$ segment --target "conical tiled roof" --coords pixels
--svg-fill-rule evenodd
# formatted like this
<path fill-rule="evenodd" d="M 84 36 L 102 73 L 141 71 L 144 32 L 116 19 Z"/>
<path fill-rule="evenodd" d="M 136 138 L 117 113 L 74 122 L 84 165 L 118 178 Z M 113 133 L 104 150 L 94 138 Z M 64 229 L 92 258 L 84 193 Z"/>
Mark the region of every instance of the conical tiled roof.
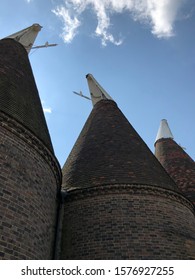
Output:
<path fill-rule="evenodd" d="M 109 184 L 124 184 L 151 185 L 173 190 L 178 190 L 175 184 L 143 141 L 119 109 L 114 101 L 110 100 L 100 100 L 94 107 L 75 144 L 68 159 L 63 168 L 63 188 L 70 190 Z"/>
<path fill-rule="evenodd" d="M 195 205 L 195 163 L 191 157 L 184 151 L 182 147 L 175 142 L 172 138 L 160 138 L 155 144 L 155 154 L 157 158 L 167 172 L 177 184 L 179 188 L 187 198 L 191 200 Z"/>
<path fill-rule="evenodd" d="M 32 132 L 53 152 L 53 148 L 51 142 L 44 115 L 39 96 L 38 92 L 29 61 L 27 53 L 24 47 L 19 43 L 12 39 L 2 39 L 0 42 L 0 105 L 0 111 L 15 119 L 27 128 Z"/>

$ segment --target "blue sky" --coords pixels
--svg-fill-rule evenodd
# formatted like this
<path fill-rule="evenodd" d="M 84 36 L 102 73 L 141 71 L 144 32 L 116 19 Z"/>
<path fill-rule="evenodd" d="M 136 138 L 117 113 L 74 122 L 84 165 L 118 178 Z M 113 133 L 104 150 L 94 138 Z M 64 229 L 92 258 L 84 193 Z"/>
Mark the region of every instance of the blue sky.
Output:
<path fill-rule="evenodd" d="M 167 119 L 176 142 L 185 147 L 188 154 L 195 159 L 195 67 L 195 4 L 193 0 L 105 0 L 71 0 L 67 1 L 59 0 L 0 0 L 0 38 L 5 37 L 38 22 L 43 27 L 36 40 L 35 45 L 42 45 L 47 41 L 51 43 L 58 43 L 57 47 L 41 49 L 31 52 L 29 56 L 40 96 L 45 110 L 45 114 L 56 156 L 62 166 L 63 165 L 75 142 L 92 108 L 91 102 L 75 95 L 71 92 L 82 90 L 84 94 L 90 96 L 85 75 L 91 73 L 116 102 L 124 114 L 152 151 L 154 151 L 154 142 L 161 119 Z"/>

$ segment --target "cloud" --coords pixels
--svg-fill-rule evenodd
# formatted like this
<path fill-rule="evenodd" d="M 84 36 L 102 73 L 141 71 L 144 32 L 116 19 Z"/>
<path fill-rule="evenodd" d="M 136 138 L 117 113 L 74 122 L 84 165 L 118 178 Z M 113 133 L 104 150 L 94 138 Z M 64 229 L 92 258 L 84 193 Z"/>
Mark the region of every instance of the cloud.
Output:
<path fill-rule="evenodd" d="M 152 33 L 158 37 L 161 38 L 172 37 L 174 34 L 173 26 L 174 28 L 174 23 L 177 19 L 177 14 L 180 7 L 183 1 L 184 0 L 164 0 L 160 1 L 150 0 L 149 2 L 148 0 L 147 12 L 147 16 L 150 23 L 152 27 Z"/>
<path fill-rule="evenodd" d="M 44 113 L 52 113 L 52 110 L 49 106 L 48 108 L 44 107 L 43 108 Z"/>
<path fill-rule="evenodd" d="M 122 39 L 116 40 L 113 35 L 109 30 L 111 25 L 110 21 L 113 14 L 126 12 L 135 20 L 143 24 L 147 24 L 151 29 L 153 35 L 159 38 L 168 38 L 174 35 L 174 24 L 177 19 L 177 15 L 180 8 L 184 1 L 185 0 L 64 0 L 62 5 L 57 6 L 53 11 L 56 15 L 62 19 L 64 26 L 62 36 L 65 43 L 70 43 L 78 32 L 78 29 L 81 24 L 81 14 L 89 8 L 94 12 L 97 18 L 97 25 L 95 31 L 95 35 L 101 38 L 102 45 L 106 46 L 108 42 L 118 45 L 122 44 Z"/>
<path fill-rule="evenodd" d="M 52 109 L 49 107 L 45 106 L 45 101 L 41 100 L 42 105 L 44 113 L 50 113 L 51 114 L 52 113 Z"/>
<path fill-rule="evenodd" d="M 76 16 L 71 16 L 71 10 L 67 9 L 66 6 L 59 6 L 52 12 L 56 14 L 56 15 L 62 19 L 64 25 L 63 29 L 63 33 L 61 35 L 64 41 L 64 42 L 69 43 L 72 41 L 75 36 L 77 32 L 78 27 L 80 26 L 80 22 Z"/>

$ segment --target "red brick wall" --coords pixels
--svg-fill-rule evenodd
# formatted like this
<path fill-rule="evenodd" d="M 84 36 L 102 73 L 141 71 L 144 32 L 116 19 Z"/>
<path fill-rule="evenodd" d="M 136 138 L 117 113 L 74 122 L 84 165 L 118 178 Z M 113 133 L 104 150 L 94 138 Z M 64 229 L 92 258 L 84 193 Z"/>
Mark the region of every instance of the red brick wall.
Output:
<path fill-rule="evenodd" d="M 195 205 L 195 163 L 185 151 L 172 139 L 159 139 L 155 144 L 155 155 L 167 172 L 177 184 L 179 188 L 188 199 L 190 199 Z"/>
<path fill-rule="evenodd" d="M 51 259 L 53 254 L 56 222 L 56 198 L 60 183 L 60 173 L 59 168 L 54 156 L 48 151 L 38 139 L 23 127 L 18 124 L 4 115 L 0 114 L 0 171 L 0 237 L 0 259 Z"/>
<path fill-rule="evenodd" d="M 181 196 L 171 191 L 161 189 L 161 188 L 137 185 L 133 186 L 121 185 L 116 186 L 106 186 L 69 192 L 64 204 L 64 217 L 62 234 L 61 255 L 61 259 L 195 259 L 195 219 L 191 204 Z"/>

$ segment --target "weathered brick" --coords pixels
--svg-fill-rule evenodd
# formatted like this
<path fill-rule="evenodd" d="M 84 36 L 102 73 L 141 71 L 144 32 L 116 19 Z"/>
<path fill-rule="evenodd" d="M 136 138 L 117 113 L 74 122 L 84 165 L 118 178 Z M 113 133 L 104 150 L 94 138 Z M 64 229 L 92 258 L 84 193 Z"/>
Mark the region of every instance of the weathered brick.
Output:
<path fill-rule="evenodd" d="M 62 249 L 61 258 L 64 259 L 186 259 L 195 258 L 193 251 L 195 247 L 194 215 L 190 209 L 178 202 L 165 197 L 158 197 L 146 195 L 142 196 L 132 195 L 126 188 L 126 193 L 120 194 L 120 185 L 117 193 L 112 193 L 111 187 L 100 191 L 97 187 L 90 196 L 90 200 L 83 200 L 82 197 L 76 197 L 73 192 L 67 198 L 64 204 L 64 222 L 62 236 Z M 134 203 L 140 207 L 137 210 L 137 218 L 130 214 L 135 211 L 134 207 Z M 185 242 L 189 239 L 192 241 L 191 246 L 186 247 Z M 89 190 L 85 189 L 84 192 L 87 198 Z M 189 227 L 187 220 L 194 221 Z M 180 212 L 174 210 L 176 206 L 179 206 Z M 162 210 L 159 215 L 159 208 Z"/>
<path fill-rule="evenodd" d="M 173 139 L 169 138 L 163 138 L 158 140 L 155 144 L 155 154 L 157 158 L 167 172 L 177 184 L 182 193 L 195 204 L 195 163 L 191 157 L 184 151 L 182 147 L 177 144 Z"/>
<path fill-rule="evenodd" d="M 61 259 L 195 259 L 195 224 L 194 209 L 191 203 L 181 195 L 176 184 L 159 163 L 140 137 L 121 112 L 113 101 L 103 100 L 96 104 L 81 132 L 63 168 L 63 187 L 67 193 L 64 203 L 64 215 L 62 225 Z M 185 245 L 189 239 L 191 246 Z"/>
<path fill-rule="evenodd" d="M 60 172 L 59 165 L 54 155 L 49 135 L 39 97 L 27 53 L 22 45 L 11 39 L 0 40 L 0 69 L 3 69 L 0 79 L 0 174 L 0 190 L 1 194 L 0 205 L 0 211 L 1 215 L 0 224 L 2 240 L 0 242 L 0 258 L 5 259 L 50 259 L 53 257 L 56 221 L 56 214 L 57 206 L 56 197 L 60 187 Z"/>

